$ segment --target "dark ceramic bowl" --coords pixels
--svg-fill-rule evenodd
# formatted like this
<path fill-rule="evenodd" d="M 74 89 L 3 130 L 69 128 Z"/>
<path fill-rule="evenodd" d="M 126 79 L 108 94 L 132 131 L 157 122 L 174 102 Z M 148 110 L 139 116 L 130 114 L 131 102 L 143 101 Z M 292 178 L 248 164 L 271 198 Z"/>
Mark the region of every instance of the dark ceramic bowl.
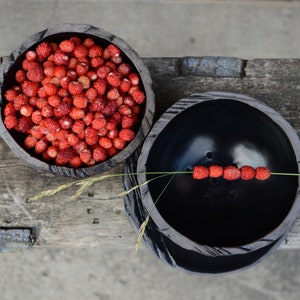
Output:
<path fill-rule="evenodd" d="M 119 164 L 128 158 L 143 141 L 151 127 L 155 108 L 154 97 L 152 87 L 152 83 L 149 72 L 142 60 L 138 55 L 125 41 L 106 31 L 89 25 L 81 24 L 61 24 L 45 30 L 30 37 L 25 41 L 10 55 L 4 58 L 0 68 L 0 83 L 1 91 L 0 100 L 1 104 L 0 129 L 0 134 L 12 151 L 26 163 L 34 168 L 41 170 L 49 171 L 56 174 L 74 177 L 86 177 L 106 171 Z M 109 44 L 113 44 L 120 48 L 124 63 L 125 62 L 129 63 L 140 76 L 142 85 L 146 96 L 146 99 L 143 105 L 143 115 L 139 127 L 136 132 L 135 138 L 118 154 L 107 160 L 94 166 L 81 168 L 63 167 L 47 163 L 33 153 L 24 149 L 23 144 L 24 137 L 17 133 L 7 130 L 3 123 L 3 108 L 5 105 L 4 93 L 15 84 L 15 72 L 19 69 L 27 51 L 34 48 L 42 42 L 54 42 L 58 43 L 75 35 L 84 38 L 90 37 L 100 46 L 105 47 Z"/>
<path fill-rule="evenodd" d="M 151 219 L 163 235 L 183 249 L 194 251 L 206 256 L 218 256 L 242 254 L 264 248 L 285 236 L 299 213 L 299 177 L 273 175 L 266 181 L 253 180 L 249 181 L 238 180 L 228 181 L 222 178 L 214 179 L 194 180 L 190 174 L 176 175 L 166 188 L 171 176 L 154 180 L 142 186 L 140 204 L 146 211 L 151 212 Z M 226 93 L 207 93 L 195 95 L 181 100 L 169 109 L 154 126 L 144 143 L 137 165 L 138 185 L 156 176 L 144 172 L 189 171 L 196 165 L 210 165 L 217 164 L 222 166 L 233 165 L 240 167 L 250 165 L 254 167 L 265 166 L 273 172 L 299 173 L 300 143 L 296 133 L 283 117 L 266 105 L 252 98 L 246 96 Z"/>

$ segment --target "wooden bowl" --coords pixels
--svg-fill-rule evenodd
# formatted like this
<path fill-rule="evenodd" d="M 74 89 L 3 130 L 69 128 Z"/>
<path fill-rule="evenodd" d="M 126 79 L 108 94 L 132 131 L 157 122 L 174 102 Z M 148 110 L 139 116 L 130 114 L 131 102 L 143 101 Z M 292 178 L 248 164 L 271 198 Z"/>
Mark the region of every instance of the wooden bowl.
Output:
<path fill-rule="evenodd" d="M 62 24 L 47 29 L 33 35 L 16 48 L 12 54 L 4 58 L 0 68 L 0 83 L 1 91 L 0 100 L 1 104 L 0 129 L 0 134 L 12 151 L 26 163 L 32 167 L 39 170 L 49 171 L 56 174 L 74 177 L 86 177 L 106 171 L 116 166 L 127 159 L 143 141 L 151 127 L 155 108 L 154 96 L 152 88 L 152 81 L 148 70 L 142 60 L 138 55 L 125 41 L 106 31 L 86 24 Z M 146 96 L 142 109 L 142 116 L 134 139 L 122 150 L 114 156 L 102 162 L 90 167 L 84 167 L 76 168 L 65 166 L 59 166 L 45 161 L 39 156 L 28 150 L 23 147 L 24 136 L 16 132 L 7 130 L 3 123 L 3 108 L 5 107 L 6 101 L 3 94 L 16 83 L 15 78 L 15 73 L 20 67 L 27 51 L 33 49 L 42 42 L 54 42 L 58 43 L 75 35 L 84 38 L 90 37 L 100 46 L 105 47 L 110 44 L 114 44 L 120 49 L 123 60 L 131 65 L 134 71 L 138 73 L 141 79 L 141 84 Z"/>
<path fill-rule="evenodd" d="M 191 174 L 176 175 L 169 183 L 170 176 L 153 180 L 157 176 L 144 173 L 149 172 L 190 171 L 196 165 L 234 165 L 240 167 L 247 165 L 254 167 L 265 166 L 273 172 L 299 173 L 300 143 L 296 133 L 283 117 L 265 104 L 247 96 L 227 93 L 204 93 L 185 98 L 173 105 L 157 122 L 146 139 L 139 157 L 137 167 L 137 183 L 140 184 L 151 181 L 141 186 L 139 204 L 141 209 L 151 213 L 151 219 L 161 234 L 183 249 L 194 251 L 207 256 L 222 256 L 243 254 L 263 248 L 277 241 L 286 235 L 298 215 L 300 202 L 299 191 L 299 176 L 272 176 L 266 181 L 255 180 L 245 181 L 241 180 L 229 181 L 222 178 L 199 180 L 194 180 Z"/>

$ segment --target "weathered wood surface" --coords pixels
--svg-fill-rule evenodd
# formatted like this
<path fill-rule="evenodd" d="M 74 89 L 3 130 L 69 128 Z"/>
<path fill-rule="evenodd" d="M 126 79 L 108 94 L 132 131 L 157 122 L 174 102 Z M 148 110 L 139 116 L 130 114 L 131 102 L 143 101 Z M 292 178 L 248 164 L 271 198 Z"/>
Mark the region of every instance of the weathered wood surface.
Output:
<path fill-rule="evenodd" d="M 121 178 L 108 179 L 91 187 L 75 201 L 70 201 L 70 197 L 75 191 L 71 189 L 66 190 L 50 198 L 45 198 L 33 203 L 26 203 L 27 198 L 35 195 L 45 189 L 52 188 L 72 180 L 68 178 L 60 177 L 44 172 L 39 172 L 27 166 L 10 151 L 5 142 L 0 140 L 0 251 L 5 251 L 36 247 L 84 247 L 129 248 L 134 250 L 136 235 L 125 215 L 123 205 L 123 199 L 117 195 L 123 191 L 123 187 Z M 181 98 L 197 92 L 216 91 L 223 91 L 247 94 L 264 102 L 282 114 L 300 135 L 300 107 L 298 101 L 300 86 L 300 60 L 294 59 L 259 59 L 248 61 L 235 58 L 217 57 L 199 57 L 195 58 L 145 58 L 144 61 L 149 68 L 152 78 L 157 107 L 156 118 L 160 116 L 164 110 Z M 300 248 L 300 216 L 281 248 Z M 122 165 L 110 171 L 113 173 L 122 173 Z"/>

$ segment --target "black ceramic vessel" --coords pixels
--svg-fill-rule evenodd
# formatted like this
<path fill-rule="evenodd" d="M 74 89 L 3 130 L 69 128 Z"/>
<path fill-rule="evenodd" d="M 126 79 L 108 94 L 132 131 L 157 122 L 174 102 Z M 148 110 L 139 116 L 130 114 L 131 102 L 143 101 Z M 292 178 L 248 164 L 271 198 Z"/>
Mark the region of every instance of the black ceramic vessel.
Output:
<path fill-rule="evenodd" d="M 127 212 L 136 228 L 151 210 L 150 236 L 156 238 L 155 244 L 160 243 L 159 254 L 156 247 L 150 246 L 159 256 L 166 257 L 170 255 L 175 260 L 173 264 L 179 259 L 184 268 L 193 271 L 192 261 L 182 253 L 191 253 L 204 259 L 196 269 L 203 273 L 226 272 L 252 264 L 279 245 L 279 241 L 285 237 L 299 212 L 299 178 L 290 176 L 272 176 L 266 181 L 253 180 L 249 181 L 238 180 L 230 182 L 222 178 L 198 181 L 193 179 L 190 173 L 174 176 L 165 190 L 164 189 L 170 180 L 170 176 L 154 180 L 140 187 L 140 191 L 125 200 Z M 265 166 L 274 172 L 298 173 L 299 150 L 300 146 L 298 136 L 284 118 L 268 106 L 248 96 L 225 93 L 203 93 L 182 99 L 171 107 L 156 123 L 145 141 L 139 157 L 136 169 L 140 174 L 135 178 L 137 185 L 155 177 L 154 175 L 146 175 L 144 172 L 189 171 L 196 165 L 235 165 L 239 167 L 250 165 L 254 167 Z M 222 269 L 207 270 L 201 269 L 201 265 L 209 261 L 216 263 L 219 259 L 224 263 Z M 153 239 L 146 237 L 146 244 L 153 244 Z M 133 179 L 126 181 L 129 186 L 134 184 Z M 159 196 L 159 202 L 154 203 Z M 137 211 L 140 216 L 136 219 Z M 230 266 L 231 261 L 235 267 Z"/>
<path fill-rule="evenodd" d="M 30 37 L 15 49 L 13 53 L 3 59 L 0 69 L 0 84 L 1 90 L 0 101 L 1 105 L 0 124 L 0 134 L 12 151 L 26 163 L 35 169 L 49 171 L 56 174 L 74 177 L 86 177 L 106 171 L 119 164 L 128 158 L 143 141 L 151 127 L 155 108 L 154 96 L 152 88 L 152 81 L 148 70 L 142 60 L 134 50 L 122 39 L 102 29 L 84 24 L 60 24 L 35 34 Z M 21 136 L 16 133 L 9 132 L 3 124 L 3 108 L 5 105 L 4 93 L 15 84 L 15 72 L 19 69 L 27 51 L 36 47 L 40 42 L 54 42 L 58 43 L 75 35 L 84 38 L 90 37 L 99 45 L 105 47 L 109 44 L 114 44 L 121 50 L 124 61 L 130 64 L 136 72 L 140 75 L 142 86 L 145 92 L 146 98 L 143 109 L 143 116 L 135 137 L 121 152 L 109 159 L 92 167 L 77 168 L 63 167 L 47 163 L 37 156 L 25 150 L 22 146 L 23 141 Z"/>

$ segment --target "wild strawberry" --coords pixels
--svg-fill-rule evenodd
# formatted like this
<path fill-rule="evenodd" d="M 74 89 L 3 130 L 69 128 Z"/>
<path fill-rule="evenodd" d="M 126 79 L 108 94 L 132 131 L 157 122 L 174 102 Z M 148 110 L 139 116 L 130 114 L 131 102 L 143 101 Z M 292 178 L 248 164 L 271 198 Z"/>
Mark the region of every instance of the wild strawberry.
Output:
<path fill-rule="evenodd" d="M 56 66 L 54 69 L 54 74 L 51 76 L 54 76 L 59 79 L 64 78 L 62 77 L 66 76 L 67 72 L 66 68 L 63 66 Z"/>
<path fill-rule="evenodd" d="M 102 111 L 106 116 L 110 116 L 115 113 L 117 109 L 117 106 L 115 102 L 116 101 L 110 100 L 108 101 L 107 101 L 105 106 L 103 110 Z"/>
<path fill-rule="evenodd" d="M 75 69 L 77 64 L 78 64 L 78 59 L 74 57 L 71 57 L 69 60 L 67 67 L 72 70 L 73 70 Z"/>
<path fill-rule="evenodd" d="M 126 144 L 126 143 L 123 139 L 119 138 L 115 138 L 113 141 L 113 145 L 116 149 L 120 149 L 120 150 L 125 148 Z"/>
<path fill-rule="evenodd" d="M 60 50 L 61 50 L 66 53 L 71 53 L 73 52 L 75 48 L 75 44 L 74 41 L 69 40 L 66 40 L 62 41 L 59 45 Z"/>
<path fill-rule="evenodd" d="M 20 114 L 24 116 L 29 117 L 31 116 L 33 111 L 33 107 L 31 105 L 27 104 L 23 106 L 22 106 L 20 110 Z"/>
<path fill-rule="evenodd" d="M 76 156 L 72 158 L 69 160 L 70 165 L 75 168 L 77 168 L 81 166 L 82 166 L 82 162 L 79 156 Z"/>
<path fill-rule="evenodd" d="M 85 63 L 81 62 L 77 64 L 75 69 L 78 76 L 82 76 L 86 75 L 89 69 L 89 66 Z"/>
<path fill-rule="evenodd" d="M 62 129 L 60 130 L 55 132 L 54 135 L 55 133 L 55 138 L 60 141 L 66 141 L 69 133 L 68 130 Z"/>
<path fill-rule="evenodd" d="M 72 147 L 67 140 L 63 140 L 61 141 L 60 141 L 58 146 L 59 150 L 66 150 Z"/>
<path fill-rule="evenodd" d="M 89 104 L 89 109 L 94 112 L 102 112 L 102 111 L 104 108 L 106 104 L 106 101 L 102 98 L 97 97 L 96 99 L 92 100 L 90 106 Z"/>
<path fill-rule="evenodd" d="M 96 99 L 96 98 L 98 94 L 95 88 L 89 88 L 85 93 L 86 96 L 89 101 Z"/>
<path fill-rule="evenodd" d="M 97 130 L 98 130 L 106 126 L 107 122 L 108 121 L 104 118 L 95 118 L 92 122 L 92 128 L 93 128 Z"/>
<path fill-rule="evenodd" d="M 36 102 L 36 106 L 40 109 L 41 109 L 49 104 L 48 103 L 48 102 L 46 98 L 37 98 Z"/>
<path fill-rule="evenodd" d="M 80 154 L 83 150 L 88 148 L 88 146 L 85 142 L 81 140 L 82 141 L 80 141 L 76 144 L 73 146 L 74 151 L 78 154 Z"/>
<path fill-rule="evenodd" d="M 254 178 L 256 173 L 254 168 L 253 168 L 250 166 L 244 166 L 240 169 L 241 173 L 241 179 L 244 180 L 250 180 Z"/>
<path fill-rule="evenodd" d="M 102 128 L 97 131 L 98 133 L 98 135 L 99 137 L 106 136 L 108 131 L 106 128 L 107 127 L 104 127 Z"/>
<path fill-rule="evenodd" d="M 107 132 L 107 137 L 112 140 L 118 137 L 119 136 L 119 132 L 117 128 L 113 129 L 112 129 Z"/>
<path fill-rule="evenodd" d="M 86 90 L 90 88 L 90 79 L 86 76 L 80 76 L 77 81 L 81 84 L 84 90 Z"/>
<path fill-rule="evenodd" d="M 110 148 L 106 150 L 108 157 L 112 157 L 116 155 L 117 153 L 118 155 L 119 150 L 117 148 L 113 147 Z"/>
<path fill-rule="evenodd" d="M 118 112 L 122 115 L 131 115 L 132 112 L 130 107 L 129 106 L 124 104 L 125 105 L 121 105 L 118 110 Z"/>
<path fill-rule="evenodd" d="M 121 75 L 125 77 L 129 75 L 131 71 L 131 66 L 129 64 L 123 63 L 119 65 L 117 71 L 118 69 L 118 71 Z"/>
<path fill-rule="evenodd" d="M 69 86 L 69 84 L 71 81 L 71 79 L 67 76 L 65 76 L 60 79 L 60 84 L 62 88 L 67 90 Z"/>
<path fill-rule="evenodd" d="M 117 57 L 119 56 L 121 52 L 119 48 L 116 46 L 112 44 L 110 44 L 106 49 L 108 52 L 111 58 L 112 57 Z"/>
<path fill-rule="evenodd" d="M 98 135 L 97 131 L 93 128 L 91 127 L 87 127 L 85 131 L 85 140 L 88 145 L 96 145 L 94 144 L 98 143 L 99 138 Z"/>
<path fill-rule="evenodd" d="M 38 90 L 38 97 L 42 98 L 46 98 L 48 96 L 46 92 L 45 91 L 44 87 L 40 87 Z"/>
<path fill-rule="evenodd" d="M 38 62 L 32 61 L 28 61 L 26 58 L 22 63 L 22 68 L 26 71 L 28 71 L 32 69 L 41 68 L 41 66 Z"/>
<path fill-rule="evenodd" d="M 82 132 L 83 130 L 84 132 L 85 126 L 85 125 L 83 121 L 81 120 L 75 120 L 71 128 L 73 132 L 78 134 Z"/>
<path fill-rule="evenodd" d="M 68 143 L 72 146 L 76 145 L 79 141 L 79 139 L 77 135 L 73 133 L 70 133 L 67 138 Z"/>
<path fill-rule="evenodd" d="M 47 95 L 49 96 L 56 95 L 58 88 L 57 90 L 57 86 L 51 83 L 48 83 L 44 85 L 44 89 Z"/>
<path fill-rule="evenodd" d="M 126 78 L 123 78 L 120 84 L 119 88 L 122 93 L 124 93 L 128 92 L 131 86 L 131 82 Z"/>
<path fill-rule="evenodd" d="M 134 73 L 131 73 L 128 77 L 129 81 L 130 79 L 131 84 L 135 86 L 139 85 L 139 78 L 138 74 Z"/>
<path fill-rule="evenodd" d="M 25 133 L 31 128 L 32 124 L 31 118 L 29 117 L 22 116 L 18 121 L 17 130 L 23 133 Z"/>
<path fill-rule="evenodd" d="M 115 65 L 118 65 L 122 63 L 123 61 L 122 57 L 120 56 L 116 57 L 112 57 L 111 60 Z"/>
<path fill-rule="evenodd" d="M 54 132 L 58 132 L 60 129 L 61 128 L 59 123 L 51 118 L 46 118 L 45 120 L 45 124 L 46 126 L 49 130 L 49 132 L 54 133 Z"/>
<path fill-rule="evenodd" d="M 14 106 L 14 103 L 12 102 L 8 102 L 5 107 L 4 110 L 4 116 L 6 116 L 15 114 L 16 110 Z"/>
<path fill-rule="evenodd" d="M 105 149 L 101 147 L 98 147 L 94 149 L 92 155 L 93 159 L 97 162 L 105 161 L 107 158 L 107 154 Z"/>
<path fill-rule="evenodd" d="M 43 60 L 45 59 L 51 54 L 52 50 L 52 49 L 49 43 L 45 42 L 44 42 L 40 44 L 39 44 L 36 49 L 36 53 L 39 58 Z"/>
<path fill-rule="evenodd" d="M 34 137 L 32 135 L 28 135 L 25 139 L 24 142 L 24 146 L 29 149 L 34 148 L 38 140 Z"/>
<path fill-rule="evenodd" d="M 212 165 L 210 166 L 209 167 L 209 177 L 213 178 L 217 178 L 222 176 L 223 174 L 223 167 L 216 165 Z"/>
<path fill-rule="evenodd" d="M 67 76 L 72 80 L 70 81 L 76 81 L 76 80 L 78 76 L 76 72 L 76 71 L 71 70 L 67 72 Z"/>
<path fill-rule="evenodd" d="M 78 46 L 82 44 L 82 43 L 81 39 L 77 36 L 72 36 L 70 39 L 70 41 L 74 42 L 75 46 Z"/>
<path fill-rule="evenodd" d="M 96 69 L 101 66 L 103 65 L 104 61 L 101 57 L 94 57 L 96 58 L 92 58 L 90 62 L 92 68 Z"/>
<path fill-rule="evenodd" d="M 15 128 L 18 124 L 18 120 L 16 116 L 14 115 L 9 115 L 5 117 L 4 122 L 5 125 L 7 129 L 11 129 Z"/>
<path fill-rule="evenodd" d="M 90 48 L 88 54 L 89 57 L 92 58 L 101 57 L 101 56 L 103 52 L 103 50 L 101 46 L 95 45 L 91 47 Z"/>
<path fill-rule="evenodd" d="M 87 77 L 91 80 L 89 81 L 94 81 L 99 78 L 98 77 L 98 76 L 96 72 L 92 70 L 90 71 L 88 71 L 86 75 L 87 75 Z"/>
<path fill-rule="evenodd" d="M 15 98 L 14 102 L 14 106 L 16 110 L 20 110 L 22 106 L 26 105 L 28 102 L 28 96 L 27 96 L 24 94 L 20 94 Z"/>
<path fill-rule="evenodd" d="M 119 125 L 121 122 L 122 118 L 122 114 L 121 113 L 117 111 L 117 112 L 114 113 L 111 117 L 115 120 L 117 125 Z"/>
<path fill-rule="evenodd" d="M 55 63 L 53 61 L 49 60 L 49 57 L 47 60 L 43 62 L 43 69 L 45 69 L 49 67 L 54 68 L 55 67 Z"/>
<path fill-rule="evenodd" d="M 135 102 L 139 104 L 142 104 L 144 102 L 145 98 L 145 94 L 141 91 L 139 90 L 135 90 L 134 92 L 133 90 L 132 96 Z"/>
<path fill-rule="evenodd" d="M 95 41 L 94 43 L 93 39 L 89 38 L 86 38 L 83 43 L 83 46 L 87 48 L 90 48 L 94 46 L 95 45 Z"/>
<path fill-rule="evenodd" d="M 64 116 L 59 119 L 59 123 L 62 129 L 67 129 L 71 128 L 72 124 L 73 124 L 73 120 L 68 116 Z"/>
<path fill-rule="evenodd" d="M 74 95 L 73 102 L 74 106 L 78 108 L 85 108 L 87 105 L 88 100 L 85 95 L 76 95 L 75 97 Z"/>
<path fill-rule="evenodd" d="M 28 71 L 27 71 L 26 75 L 28 80 L 35 82 L 41 82 L 44 78 L 44 73 L 42 68 L 41 67 L 37 67 L 39 68 L 31 69 Z"/>
<path fill-rule="evenodd" d="M 62 150 L 58 151 L 55 161 L 56 164 L 59 165 L 67 165 L 71 159 L 72 159 L 77 156 L 76 155 L 75 151 L 73 149 L 69 148 L 70 149 Z"/>
<path fill-rule="evenodd" d="M 41 109 L 42 116 L 46 118 L 54 116 L 54 112 L 52 107 L 49 105 L 45 106 Z"/>
<path fill-rule="evenodd" d="M 24 81 L 22 84 L 22 89 L 23 93 L 29 97 L 32 97 L 37 95 L 38 89 L 38 83 L 30 81 Z"/>
<path fill-rule="evenodd" d="M 255 178 L 259 180 L 264 180 L 268 179 L 271 175 L 270 170 L 268 168 L 264 167 L 257 167 L 256 170 L 256 174 Z"/>
<path fill-rule="evenodd" d="M 110 85 L 114 87 L 118 87 L 121 83 L 121 78 L 122 78 L 120 73 L 116 71 L 111 71 L 113 72 L 108 73 L 106 77 L 107 80 Z"/>
<path fill-rule="evenodd" d="M 64 66 L 68 65 L 69 59 L 68 55 L 62 51 L 61 50 L 57 50 L 54 54 L 53 59 L 54 59 L 54 63 L 59 66 Z"/>
<path fill-rule="evenodd" d="M 35 51 L 29 50 L 31 51 L 27 51 L 26 54 L 26 59 L 29 61 L 35 61 L 37 57 L 37 55 Z"/>
<path fill-rule="evenodd" d="M 97 70 L 96 72 L 98 77 L 102 79 L 105 79 L 110 72 L 111 70 L 111 68 L 107 66 L 100 66 Z"/>
<path fill-rule="evenodd" d="M 43 118 L 42 114 L 40 110 L 37 110 L 33 111 L 31 115 L 31 119 L 33 123 L 38 124 L 42 121 Z"/>
<path fill-rule="evenodd" d="M 41 140 L 37 141 L 35 145 L 35 152 L 38 154 L 42 154 L 47 149 L 48 145 L 42 138 Z"/>
<path fill-rule="evenodd" d="M 239 178 L 240 178 L 241 174 L 241 172 L 237 167 L 233 166 L 228 166 L 224 168 L 224 170 L 223 175 L 224 179 L 229 180 L 235 180 Z"/>
<path fill-rule="evenodd" d="M 24 71 L 25 70 L 18 70 L 15 75 L 15 80 L 19 83 L 23 83 L 26 79 L 26 75 Z"/>
<path fill-rule="evenodd" d="M 85 58 L 88 54 L 88 52 L 89 52 L 87 48 L 82 45 L 78 45 L 80 46 L 76 46 L 74 50 L 74 56 L 79 59 Z"/>
<path fill-rule="evenodd" d="M 69 94 L 68 90 L 63 88 L 59 88 L 57 94 L 57 96 L 61 98 L 68 97 L 69 95 Z"/>
<path fill-rule="evenodd" d="M 48 67 L 44 67 L 44 72 L 45 76 L 47 76 L 51 77 L 55 76 L 55 72 L 54 71 L 55 67 L 54 66 L 50 66 Z"/>
<path fill-rule="evenodd" d="M 51 95 L 53 96 L 48 97 L 48 102 L 50 106 L 55 107 L 59 105 L 61 101 L 60 97 L 56 95 Z"/>
<path fill-rule="evenodd" d="M 35 125 L 31 127 L 29 131 L 28 129 L 28 133 L 29 133 L 34 137 L 37 139 L 41 139 L 44 135 L 41 131 L 39 126 L 37 125 Z"/>
<path fill-rule="evenodd" d="M 68 88 L 70 94 L 73 95 L 78 95 L 82 92 L 83 88 L 82 84 L 76 81 L 73 81 L 69 83 Z"/>
<path fill-rule="evenodd" d="M 113 145 L 112 140 L 107 137 L 100 137 L 99 141 L 99 145 L 105 149 L 108 149 L 112 147 Z"/>
<path fill-rule="evenodd" d="M 201 180 L 207 178 L 209 175 L 209 171 L 207 167 L 203 166 L 194 166 L 193 170 L 193 174 L 192 174 L 194 179 L 199 180 Z"/>
<path fill-rule="evenodd" d="M 91 112 L 87 112 L 82 120 L 85 124 L 87 126 L 89 126 L 92 122 L 94 118 L 94 114 Z"/>
<path fill-rule="evenodd" d="M 130 115 L 124 115 L 122 118 L 121 124 L 122 128 L 127 129 L 132 128 L 135 123 L 135 118 L 134 118 Z"/>
<path fill-rule="evenodd" d="M 80 154 L 80 159 L 83 161 L 81 162 L 88 163 L 92 158 L 92 154 L 90 150 L 89 149 L 85 149 L 81 151 Z"/>
<path fill-rule="evenodd" d="M 116 120 L 111 117 L 111 119 L 110 117 L 107 121 L 107 123 L 105 127 L 108 129 L 106 130 L 112 130 L 116 128 L 117 127 L 117 123 Z"/>
<path fill-rule="evenodd" d="M 13 89 L 10 89 L 6 91 L 4 95 L 7 101 L 12 101 L 18 96 L 18 92 L 17 91 Z"/>
<path fill-rule="evenodd" d="M 61 117 L 69 114 L 71 111 L 70 107 L 69 107 L 68 103 L 64 102 L 61 102 L 60 104 L 55 107 L 54 108 L 54 113 L 56 117 Z"/>
<path fill-rule="evenodd" d="M 119 133 L 119 137 L 123 140 L 125 141 L 129 141 L 133 140 L 133 139 L 135 135 L 135 133 L 130 129 L 121 129 Z"/>
<path fill-rule="evenodd" d="M 29 104 L 33 106 L 34 107 L 38 106 L 37 105 L 37 103 L 38 97 L 32 96 L 34 97 L 30 97 L 29 100 Z"/>
<path fill-rule="evenodd" d="M 112 88 L 114 89 L 109 90 L 107 94 L 107 98 L 110 100 L 115 100 L 120 96 L 119 92 L 117 88 Z"/>
<path fill-rule="evenodd" d="M 99 96 L 105 95 L 104 94 L 106 90 L 106 84 L 104 80 L 103 79 L 99 79 L 95 81 L 93 85 L 94 89 L 97 91 Z"/>
<path fill-rule="evenodd" d="M 58 153 L 58 151 L 57 147 L 53 146 L 49 146 L 46 151 L 48 156 L 53 159 L 54 157 L 55 159 Z"/>

